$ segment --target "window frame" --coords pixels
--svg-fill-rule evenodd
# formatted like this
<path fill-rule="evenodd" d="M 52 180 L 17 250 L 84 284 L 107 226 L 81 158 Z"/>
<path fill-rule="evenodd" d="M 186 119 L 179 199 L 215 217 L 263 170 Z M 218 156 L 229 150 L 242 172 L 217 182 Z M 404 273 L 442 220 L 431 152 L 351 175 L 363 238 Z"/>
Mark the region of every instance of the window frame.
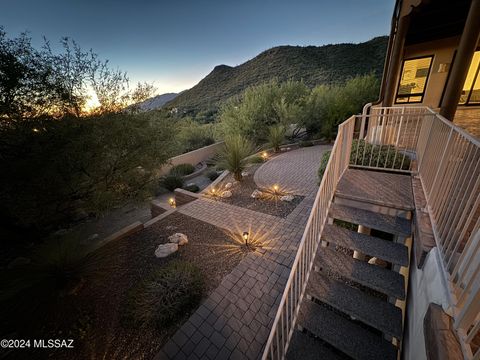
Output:
<path fill-rule="evenodd" d="M 424 98 L 428 84 L 429 79 L 433 66 L 434 58 L 434 54 L 429 55 L 425 55 L 409 58 L 403 58 L 400 74 L 398 81 L 397 88 L 395 96 L 395 105 L 410 104 L 418 104 L 423 103 Z M 430 65 L 428 71 L 425 82 L 425 86 L 422 93 L 415 93 L 403 95 L 399 94 L 400 87 L 405 64 L 406 60 L 407 61 L 422 59 L 427 59 L 427 57 L 431 59 Z M 421 99 L 419 101 L 415 101 L 399 102 L 397 98 L 404 98 L 413 97 L 418 95 Z"/>
<path fill-rule="evenodd" d="M 480 75 L 480 63 L 479 63 L 476 70 L 472 83 L 471 88 L 469 91 L 469 94 L 465 102 L 466 103 L 460 104 L 459 102 L 458 106 L 480 106 L 480 102 L 472 103 L 470 103 L 473 87 L 474 87 L 477 80 Z M 474 53 L 480 51 L 480 47 L 475 49 Z M 470 65 L 471 65 L 470 63 L 469 67 L 470 69 Z"/>

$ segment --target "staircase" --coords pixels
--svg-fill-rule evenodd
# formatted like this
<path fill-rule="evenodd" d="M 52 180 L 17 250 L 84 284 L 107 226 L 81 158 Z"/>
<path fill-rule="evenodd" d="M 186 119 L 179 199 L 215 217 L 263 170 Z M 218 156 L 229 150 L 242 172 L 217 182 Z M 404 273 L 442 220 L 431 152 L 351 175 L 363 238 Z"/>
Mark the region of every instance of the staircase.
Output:
<path fill-rule="evenodd" d="M 410 206 L 408 189 L 402 204 L 397 208 L 388 201 L 395 192 L 395 183 L 401 183 L 403 192 L 411 180 L 408 176 L 392 174 L 376 173 L 383 178 L 387 177 L 393 184 L 388 182 L 374 191 L 371 197 L 367 190 L 360 196 L 361 191 L 348 183 L 351 190 L 342 185 L 341 180 L 329 211 L 329 223 L 325 225 L 322 235 L 322 243 L 319 247 L 314 259 L 314 266 L 309 276 L 305 293 L 296 322 L 296 327 L 288 348 L 287 359 L 333 359 L 384 360 L 397 359 L 403 333 L 403 318 L 402 309 L 396 306 L 397 300 L 405 300 L 406 279 L 399 271 L 401 267 L 409 269 L 409 251 L 403 240 L 411 237 Z M 362 186 L 362 173 L 366 173 L 366 179 L 375 176 L 375 172 L 348 170 L 353 172 L 358 186 Z M 346 223 L 357 225 L 372 229 L 371 235 L 359 233 Z M 355 197 L 350 197 L 349 193 L 355 193 Z M 351 174 L 346 174 L 346 181 Z"/>

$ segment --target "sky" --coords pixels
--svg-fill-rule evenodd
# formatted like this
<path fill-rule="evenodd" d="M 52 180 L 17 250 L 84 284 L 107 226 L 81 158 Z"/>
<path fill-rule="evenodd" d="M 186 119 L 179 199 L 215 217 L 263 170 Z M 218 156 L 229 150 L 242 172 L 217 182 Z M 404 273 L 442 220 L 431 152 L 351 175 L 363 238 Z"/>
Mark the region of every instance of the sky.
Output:
<path fill-rule="evenodd" d="M 252 58 L 264 50 L 281 45 L 318 45 L 362 42 L 381 35 L 388 35 L 395 0 L 209 0 L 156 0 L 0 0 L 0 22 L 9 37 L 14 37 L 24 31 L 29 31 L 35 45 L 40 45 L 44 35 L 55 47 L 62 36 L 73 38 L 83 49 L 92 49 L 104 59 L 108 59 L 113 66 L 127 72 L 132 82 L 142 81 L 153 83 L 157 89 L 157 93 L 178 92 L 194 86 L 218 64 L 236 66 Z"/>

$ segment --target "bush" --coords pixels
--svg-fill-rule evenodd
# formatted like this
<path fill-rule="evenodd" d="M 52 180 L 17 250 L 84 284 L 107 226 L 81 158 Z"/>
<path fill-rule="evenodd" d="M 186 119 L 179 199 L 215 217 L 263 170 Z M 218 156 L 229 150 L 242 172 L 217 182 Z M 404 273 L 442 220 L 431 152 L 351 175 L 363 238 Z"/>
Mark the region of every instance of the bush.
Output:
<path fill-rule="evenodd" d="M 309 147 L 314 146 L 314 145 L 313 141 L 307 140 L 302 140 L 304 141 L 300 141 L 299 144 L 300 147 Z"/>
<path fill-rule="evenodd" d="M 254 153 L 254 149 L 252 144 L 245 138 L 239 135 L 235 135 L 230 137 L 225 140 L 224 148 L 221 154 L 219 160 L 218 165 L 230 171 L 234 176 L 235 180 L 240 181 L 242 178 L 242 172 L 245 168 L 248 162 L 248 157 Z"/>
<path fill-rule="evenodd" d="M 162 186 L 172 192 L 177 188 L 182 188 L 184 182 L 182 177 L 175 174 L 171 174 L 162 178 L 161 182 L 161 186 Z"/>
<path fill-rule="evenodd" d="M 280 150 L 280 146 L 283 142 L 285 137 L 285 127 L 281 125 L 270 126 L 269 131 L 267 137 L 269 146 L 273 148 L 276 153 Z"/>
<path fill-rule="evenodd" d="M 403 156 L 403 153 L 399 152 L 393 145 L 384 145 L 380 146 L 371 144 L 363 140 L 354 140 L 352 143 L 352 147 L 350 159 L 350 164 L 362 165 L 367 166 L 371 164 L 375 166 L 396 169 L 408 170 L 410 166 L 410 159 L 407 155 Z M 358 148 L 358 154 L 356 153 Z"/>
<path fill-rule="evenodd" d="M 318 170 L 319 181 L 321 182 L 322 178 L 327 166 L 329 158 L 330 158 L 331 151 L 326 151 L 322 156 L 320 163 L 320 166 Z"/>
<path fill-rule="evenodd" d="M 211 169 L 212 170 L 208 170 L 205 174 L 205 176 L 211 180 L 212 181 L 213 181 L 219 177 L 219 173 L 215 170 Z"/>
<path fill-rule="evenodd" d="M 249 158 L 249 162 L 253 164 L 263 163 L 265 161 L 263 157 L 258 155 L 254 155 L 256 156 L 253 156 Z"/>
<path fill-rule="evenodd" d="M 169 173 L 171 174 L 169 175 L 185 176 L 191 174 L 195 171 L 195 167 L 192 164 L 184 163 L 183 164 L 179 164 L 172 167 Z"/>
<path fill-rule="evenodd" d="M 194 184 L 189 184 L 191 185 L 184 186 L 183 189 L 191 192 L 197 193 L 200 189 L 198 185 Z"/>
<path fill-rule="evenodd" d="M 153 272 L 148 278 L 136 287 L 128 294 L 128 298 L 123 315 L 125 321 L 135 327 L 150 326 L 155 326 L 159 329 L 164 329 L 175 324 L 198 306 L 203 295 L 204 291 L 204 280 L 198 268 L 187 262 L 179 260 L 173 260 L 162 268 Z"/>

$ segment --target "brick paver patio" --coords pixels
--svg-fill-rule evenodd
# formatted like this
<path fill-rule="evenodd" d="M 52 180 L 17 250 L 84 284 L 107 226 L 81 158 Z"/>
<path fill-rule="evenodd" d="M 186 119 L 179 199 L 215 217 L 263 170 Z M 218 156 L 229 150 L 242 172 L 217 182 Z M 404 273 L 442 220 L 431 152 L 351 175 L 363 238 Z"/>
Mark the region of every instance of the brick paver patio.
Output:
<path fill-rule="evenodd" d="M 194 201 L 181 207 L 178 211 L 184 214 L 212 224 L 231 232 L 240 233 L 246 229 L 263 244 L 262 248 L 247 255 L 208 297 L 182 327 L 178 330 L 157 355 L 155 359 L 256 359 L 260 358 L 276 313 L 282 294 L 318 188 L 317 171 L 322 153 L 330 147 L 316 146 L 296 150 L 280 155 L 261 166 L 255 174 L 254 179 L 259 187 L 270 186 L 276 183 L 297 194 L 305 196 L 304 200 L 285 218 L 281 218 L 205 198 Z"/>

